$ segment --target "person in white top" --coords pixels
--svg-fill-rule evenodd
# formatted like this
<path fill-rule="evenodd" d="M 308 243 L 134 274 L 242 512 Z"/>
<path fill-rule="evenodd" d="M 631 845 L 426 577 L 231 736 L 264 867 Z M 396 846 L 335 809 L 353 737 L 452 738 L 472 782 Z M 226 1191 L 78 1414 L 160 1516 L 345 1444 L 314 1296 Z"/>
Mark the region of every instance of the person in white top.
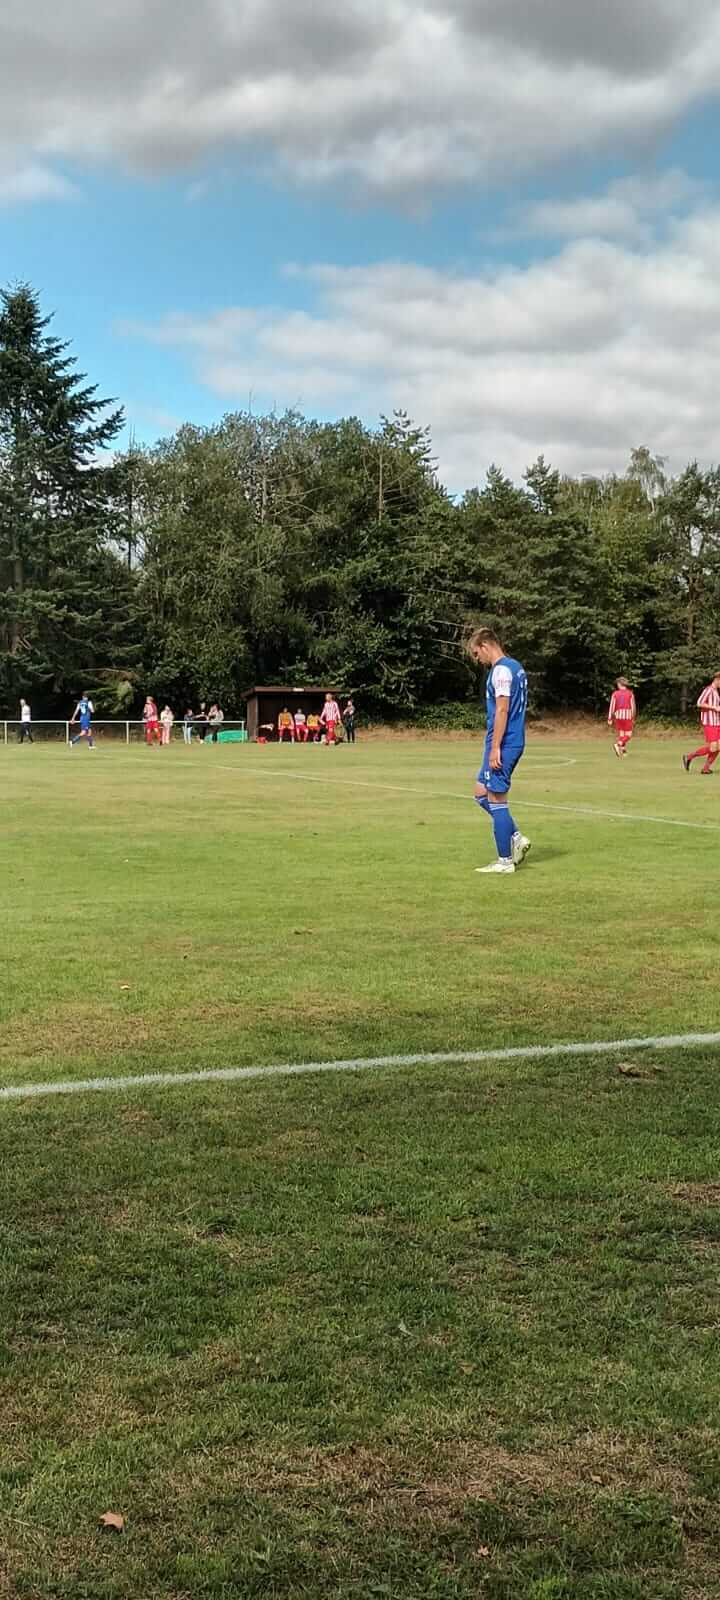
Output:
<path fill-rule="evenodd" d="M 34 743 L 32 732 L 32 718 L 31 707 L 23 697 L 20 702 L 20 725 L 18 739 L 20 744 L 24 743 L 26 739 L 32 744 Z"/>
<path fill-rule="evenodd" d="M 217 704 L 213 704 L 208 715 L 208 722 L 211 732 L 212 743 L 217 744 L 218 740 L 218 735 L 221 730 L 225 719 L 223 710 Z"/>
<path fill-rule="evenodd" d="M 165 705 L 160 717 L 162 728 L 161 742 L 163 746 L 169 746 L 171 742 L 172 729 L 174 724 L 174 714 L 169 706 Z"/>

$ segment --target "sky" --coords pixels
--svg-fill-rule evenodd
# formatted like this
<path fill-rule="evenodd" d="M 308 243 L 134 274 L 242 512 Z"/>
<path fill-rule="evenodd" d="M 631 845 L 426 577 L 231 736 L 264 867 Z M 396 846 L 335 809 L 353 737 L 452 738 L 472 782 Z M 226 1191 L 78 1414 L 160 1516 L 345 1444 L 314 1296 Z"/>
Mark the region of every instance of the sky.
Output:
<path fill-rule="evenodd" d="M 623 471 L 632 448 L 644 444 L 678 470 L 690 459 L 719 459 L 715 426 L 720 390 L 720 7 L 711 0 L 429 0 L 195 0 L 124 0 L 3 0 L 0 16 L 0 285 L 30 281 L 89 377 L 125 406 L 128 430 L 149 443 L 186 421 L 210 425 L 229 410 L 296 407 L 312 416 L 358 415 L 371 424 L 400 407 L 431 431 L 440 477 L 455 494 L 482 481 L 492 462 L 517 479 L 539 453 L 565 472 Z"/>

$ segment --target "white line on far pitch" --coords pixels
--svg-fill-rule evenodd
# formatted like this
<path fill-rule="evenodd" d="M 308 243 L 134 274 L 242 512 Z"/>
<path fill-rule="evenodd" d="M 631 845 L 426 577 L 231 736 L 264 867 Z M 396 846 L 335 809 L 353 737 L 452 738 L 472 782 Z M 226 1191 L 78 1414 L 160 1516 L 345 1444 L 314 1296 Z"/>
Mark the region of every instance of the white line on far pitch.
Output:
<path fill-rule="evenodd" d="M 249 1080 L 323 1073 L 358 1072 L 377 1069 L 460 1064 L 499 1064 L 512 1061 L 595 1056 L 646 1050 L 667 1051 L 697 1047 L 714 1048 L 720 1045 L 720 1032 L 577 1042 L 468 1051 L 403 1054 L 318 1062 L 194 1070 L 181 1073 L 154 1073 L 130 1076 L 58 1081 L 5 1087 L 0 1089 L 0 1101 L 7 1101 L 148 1088 L 166 1088 L 208 1083 L 231 1083 Z"/>
<path fill-rule="evenodd" d="M 406 786 L 348 778 L 340 778 L 301 773 L 291 769 L 278 768 L 261 770 L 254 769 L 252 776 L 271 777 L 279 776 L 292 778 L 302 782 L 319 783 L 327 787 L 346 786 L 385 790 L 428 799 L 459 799 L 468 802 L 473 798 L 467 793 L 410 788 Z M 524 796 L 518 799 L 518 809 L 530 808 L 561 812 L 584 816 L 705 831 L 720 831 L 720 824 L 716 824 L 674 819 L 652 815 L 621 813 L 602 809 L 527 800 Z"/>

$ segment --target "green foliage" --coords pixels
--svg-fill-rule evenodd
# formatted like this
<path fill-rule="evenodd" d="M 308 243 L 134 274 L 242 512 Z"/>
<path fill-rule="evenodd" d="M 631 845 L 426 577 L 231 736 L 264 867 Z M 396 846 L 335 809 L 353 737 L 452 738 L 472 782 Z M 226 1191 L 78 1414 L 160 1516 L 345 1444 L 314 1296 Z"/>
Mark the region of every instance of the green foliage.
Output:
<path fill-rule="evenodd" d="M 466 701 L 441 702 L 420 708 L 413 720 L 415 726 L 423 732 L 482 732 L 485 727 L 485 706 L 478 698 Z"/>
<path fill-rule="evenodd" d="M 0 294 L 0 702 L 12 709 L 20 693 L 38 691 L 35 703 L 66 698 L 99 669 L 114 666 L 132 652 L 133 610 L 132 583 L 112 548 L 113 522 L 110 476 L 99 455 L 116 437 L 123 417 L 76 373 L 66 345 L 47 334 L 48 319 L 42 317 L 36 295 L 26 285 Z"/>
<path fill-rule="evenodd" d="M 473 726 L 483 681 L 460 649 L 468 622 L 491 622 L 529 671 L 532 709 L 594 709 L 604 703 L 619 672 L 631 678 L 644 712 L 684 717 L 718 661 L 716 622 L 720 597 L 720 469 L 691 465 L 674 481 L 645 445 L 633 450 L 625 476 L 565 479 L 540 456 L 517 486 L 496 466 L 455 505 L 437 479 L 428 434 L 401 410 L 372 429 L 353 417 L 320 424 L 292 411 L 279 415 L 230 414 L 212 428 L 185 426 L 153 448 L 132 448 L 102 464 L 122 420 L 78 376 L 63 344 L 49 336 L 34 292 L 24 287 L 3 294 L 0 318 L 0 700 L 10 712 L 22 691 L 55 706 L 77 690 L 79 676 L 98 684 L 102 703 L 122 714 L 148 690 L 176 705 L 217 698 L 237 714 L 252 682 L 317 680 L 353 693 L 363 714 L 430 725 Z"/>

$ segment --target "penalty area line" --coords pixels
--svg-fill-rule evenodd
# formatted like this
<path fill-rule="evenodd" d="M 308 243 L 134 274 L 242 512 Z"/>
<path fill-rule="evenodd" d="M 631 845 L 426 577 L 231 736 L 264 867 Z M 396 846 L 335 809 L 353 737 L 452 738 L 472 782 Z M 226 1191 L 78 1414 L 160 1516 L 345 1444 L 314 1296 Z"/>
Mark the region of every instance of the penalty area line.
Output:
<path fill-rule="evenodd" d="M 210 1083 L 232 1083 L 255 1079 L 264 1079 L 324 1073 L 338 1073 L 421 1066 L 495 1064 L 524 1060 L 533 1061 L 606 1055 L 622 1052 L 683 1050 L 695 1047 L 720 1047 L 720 1032 L 715 1032 L 522 1046 L 446 1052 L 396 1054 L 377 1057 L 229 1068 L 200 1069 L 179 1073 L 156 1073 L 6 1086 L 0 1089 L 0 1102 L 150 1088 L 168 1088 Z"/>

